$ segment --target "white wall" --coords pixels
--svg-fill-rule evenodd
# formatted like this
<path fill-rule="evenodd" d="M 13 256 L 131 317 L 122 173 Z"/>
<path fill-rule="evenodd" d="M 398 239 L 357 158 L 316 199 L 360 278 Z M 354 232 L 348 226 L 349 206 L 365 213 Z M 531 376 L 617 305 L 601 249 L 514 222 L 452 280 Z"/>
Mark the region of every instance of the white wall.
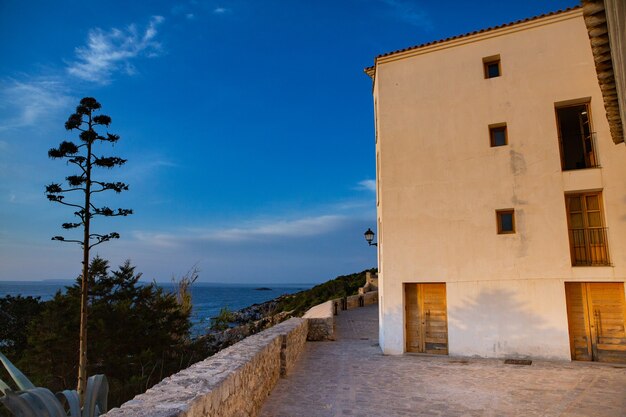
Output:
<path fill-rule="evenodd" d="M 447 282 L 450 354 L 488 356 L 525 355 L 550 358 L 570 358 L 563 282 L 569 280 L 592 281 L 625 281 L 626 273 L 626 147 L 612 144 L 586 30 L 580 9 L 497 30 L 378 59 L 374 90 L 377 120 L 378 191 L 381 346 L 386 354 L 404 353 L 403 282 Z M 571 267 L 564 191 L 602 189 L 613 267 Z M 564 173 L 561 169 L 554 103 L 590 97 L 592 124 L 597 136 L 601 168 Z M 515 208 L 517 233 L 510 235 L 497 235 L 495 209 Z M 488 124 L 507 122 L 509 145 L 490 148 Z M 484 80 L 482 57 L 501 55 L 502 77 Z M 469 316 L 462 315 L 468 306 L 477 304 Z M 510 301 L 498 300 L 504 294 Z M 521 337 L 518 330 L 527 329 Z"/>
<path fill-rule="evenodd" d="M 449 342 L 451 355 L 499 357 L 538 357 L 552 359 L 568 360 L 570 356 L 567 320 L 563 280 L 512 280 L 456 282 L 447 284 Z"/>

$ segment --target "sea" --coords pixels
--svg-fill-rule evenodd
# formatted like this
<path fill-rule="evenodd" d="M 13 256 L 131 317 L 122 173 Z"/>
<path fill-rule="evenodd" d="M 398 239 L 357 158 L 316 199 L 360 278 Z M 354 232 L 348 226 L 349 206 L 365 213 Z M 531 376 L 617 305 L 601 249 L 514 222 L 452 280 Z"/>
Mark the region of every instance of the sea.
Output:
<path fill-rule="evenodd" d="M 192 313 L 192 336 L 196 336 L 204 334 L 210 325 L 210 319 L 218 315 L 221 309 L 238 310 L 251 305 L 269 301 L 281 295 L 294 293 L 310 288 L 315 284 L 227 284 L 195 282 L 191 287 L 193 308 Z M 73 285 L 73 281 L 0 281 L 0 298 L 7 295 L 18 296 L 16 295 L 39 297 L 44 301 L 51 299 L 57 291 L 64 292 L 66 287 Z M 156 283 L 169 292 L 176 293 L 176 286 L 171 283 Z"/>

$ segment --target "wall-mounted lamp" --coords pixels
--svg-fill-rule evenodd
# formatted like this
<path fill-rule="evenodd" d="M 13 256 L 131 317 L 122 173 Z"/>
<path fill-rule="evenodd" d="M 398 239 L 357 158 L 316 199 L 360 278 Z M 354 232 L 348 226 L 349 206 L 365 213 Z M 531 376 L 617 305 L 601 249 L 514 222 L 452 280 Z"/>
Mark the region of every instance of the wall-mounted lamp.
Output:
<path fill-rule="evenodd" d="M 364 234 L 364 236 L 369 246 L 377 246 L 377 244 L 376 242 L 372 242 L 374 238 L 374 233 L 369 227 L 368 229 Z"/>

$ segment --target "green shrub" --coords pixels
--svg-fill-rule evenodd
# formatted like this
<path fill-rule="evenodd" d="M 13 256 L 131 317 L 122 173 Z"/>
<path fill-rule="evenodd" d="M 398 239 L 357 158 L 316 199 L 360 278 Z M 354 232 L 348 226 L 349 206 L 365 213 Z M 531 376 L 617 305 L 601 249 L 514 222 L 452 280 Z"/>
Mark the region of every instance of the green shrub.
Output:
<path fill-rule="evenodd" d="M 337 278 L 315 286 L 311 289 L 302 291 L 283 298 L 279 303 L 275 312 L 288 311 L 293 311 L 295 315 L 302 315 L 311 307 L 329 300 L 354 295 L 358 293 L 358 288 L 364 286 L 366 281 L 366 273 L 369 272 L 373 273 L 378 272 L 376 268 L 360 271 L 362 272 L 337 277 Z"/>

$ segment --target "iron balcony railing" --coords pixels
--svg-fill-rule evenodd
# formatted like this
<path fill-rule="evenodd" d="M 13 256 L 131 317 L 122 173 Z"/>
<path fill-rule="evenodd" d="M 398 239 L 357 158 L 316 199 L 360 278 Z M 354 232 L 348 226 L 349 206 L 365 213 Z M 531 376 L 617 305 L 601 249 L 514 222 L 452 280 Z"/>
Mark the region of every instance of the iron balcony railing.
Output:
<path fill-rule="evenodd" d="M 608 229 L 605 227 L 601 228 L 585 228 L 569 229 L 570 243 L 572 255 L 572 266 L 606 266 L 611 265 L 610 260 L 607 233 Z"/>

